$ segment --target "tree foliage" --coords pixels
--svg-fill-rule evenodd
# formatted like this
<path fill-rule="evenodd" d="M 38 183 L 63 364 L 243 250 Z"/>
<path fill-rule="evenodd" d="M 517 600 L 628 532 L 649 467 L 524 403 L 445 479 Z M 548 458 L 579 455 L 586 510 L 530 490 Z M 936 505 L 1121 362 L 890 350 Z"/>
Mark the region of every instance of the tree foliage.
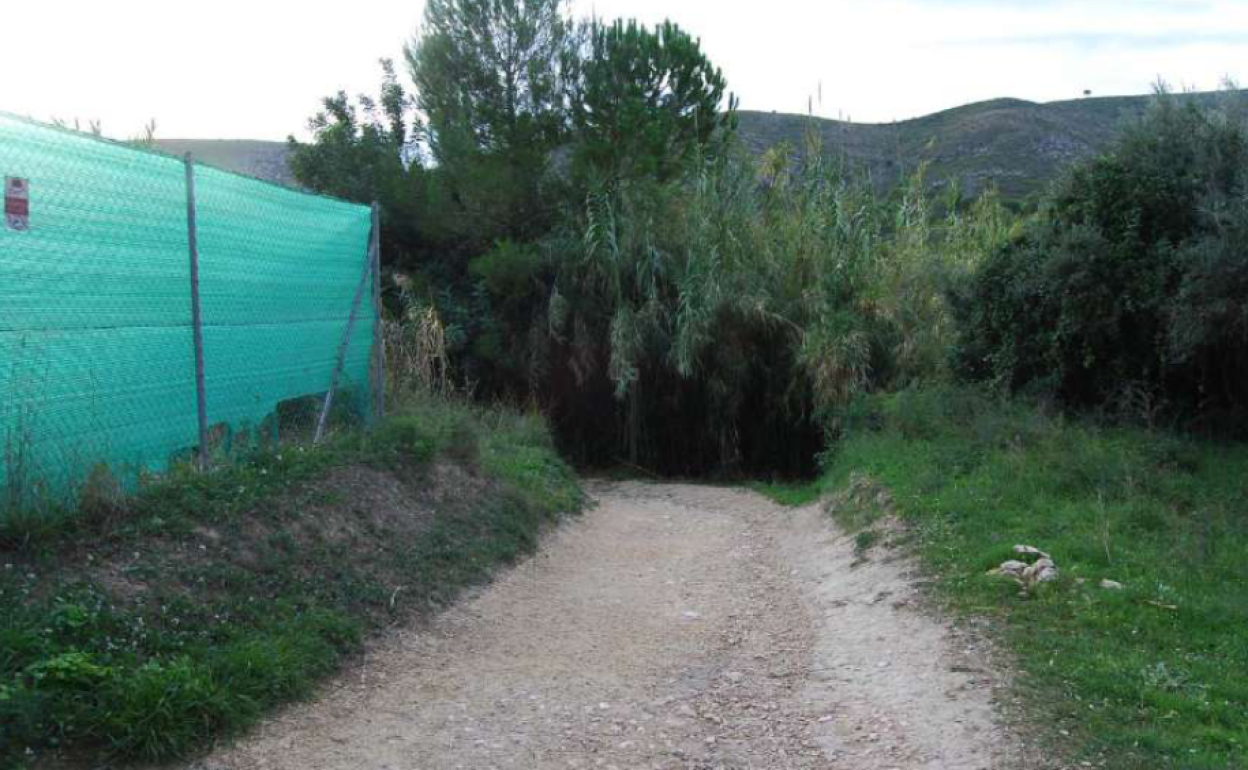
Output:
<path fill-rule="evenodd" d="M 429 0 L 421 33 L 406 46 L 405 54 L 416 88 L 418 106 L 428 121 L 428 147 L 443 176 L 444 216 L 453 217 L 459 235 L 485 249 L 497 238 L 529 239 L 540 236 L 550 225 L 557 206 L 549 192 L 548 166 L 551 153 L 568 139 L 564 64 L 573 26 L 565 17 L 563 0 Z"/>
<path fill-rule="evenodd" d="M 1072 406 L 1127 410 L 1152 416 L 1162 413 L 1243 425 L 1248 403 L 1248 292 L 1248 130 L 1222 110 L 1203 108 L 1191 100 L 1182 101 L 1162 92 L 1149 115 L 1104 156 L 1078 167 L 1054 191 L 1046 209 L 1025 234 L 997 251 L 958 300 L 962 340 L 957 356 L 961 370 L 971 378 L 992 380 L 1009 389 L 1049 394 Z"/>
<path fill-rule="evenodd" d="M 850 399 L 865 390 L 944 376 L 952 328 L 942 286 L 951 276 L 968 271 L 1009 231 L 1009 220 L 993 197 L 967 207 L 953 195 L 938 218 L 921 175 L 898 194 L 879 195 L 865 178 L 829 159 L 812 132 L 800 162 L 787 147 L 769 153 L 761 165 L 735 142 L 735 105 L 723 76 L 689 35 L 670 22 L 653 29 L 633 23 L 570 25 L 560 0 L 432 0 L 423 29 L 406 50 L 417 93 L 411 101 L 387 77 L 380 117 L 362 121 L 345 97 L 328 100 L 312 146 L 301 148 L 301 178 L 318 189 L 354 197 L 420 201 L 398 228 L 419 217 L 415 232 L 426 245 L 402 293 L 419 308 L 435 307 L 456 369 L 481 396 L 533 400 L 553 418 L 564 450 L 584 463 L 628 462 L 664 473 L 806 473 Z M 428 165 L 398 163 L 415 131 L 393 117 L 413 101 L 426 120 L 420 137 Z"/>
<path fill-rule="evenodd" d="M 727 80 L 703 53 L 699 42 L 669 20 L 651 30 L 635 21 L 617 21 L 608 25 L 596 22 L 585 30 L 583 47 L 575 56 L 569 68 L 577 71 L 570 106 L 577 137 L 577 162 L 602 178 L 645 177 L 665 181 L 679 174 L 695 152 L 722 148 L 735 125 L 735 99 L 727 95 Z"/>
<path fill-rule="evenodd" d="M 414 114 L 411 98 L 398 81 L 391 61 L 381 60 L 383 75 L 379 100 L 364 95 L 353 101 L 344 91 L 323 100 L 323 108 L 308 122 L 313 141 L 305 144 L 290 137 L 290 167 L 297 181 L 308 189 L 365 204 L 381 203 L 384 229 L 382 254 L 388 265 L 410 268 L 428 249 L 429 235 L 422 223 L 427 221 L 427 173 L 414 149 L 423 135 L 423 125 Z"/>
<path fill-rule="evenodd" d="M 876 195 L 868 183 L 814 151 L 803 164 L 791 163 L 783 152 L 761 181 L 754 159 L 739 152 L 689 165 L 681 176 L 668 182 L 629 180 L 591 193 L 581 220 L 580 238 L 567 244 L 545 320 L 551 339 L 543 350 L 544 392 L 551 397 L 552 415 L 587 461 L 619 460 L 679 474 L 809 472 L 830 427 L 855 394 L 921 377 L 939 377 L 950 326 L 939 283 L 942 265 L 974 265 L 1003 230 L 1004 213 L 992 199 L 934 223 L 920 182 L 901 200 Z M 921 309 L 887 299 L 890 288 L 904 285 L 913 297 L 931 298 Z"/>

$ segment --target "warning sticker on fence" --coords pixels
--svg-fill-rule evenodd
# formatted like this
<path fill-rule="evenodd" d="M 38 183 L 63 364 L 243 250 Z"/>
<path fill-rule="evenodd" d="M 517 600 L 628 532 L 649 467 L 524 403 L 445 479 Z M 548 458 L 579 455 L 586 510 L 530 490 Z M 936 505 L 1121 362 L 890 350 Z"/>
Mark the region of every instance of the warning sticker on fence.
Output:
<path fill-rule="evenodd" d="M 29 227 L 29 183 L 27 179 L 12 177 L 5 177 L 5 221 L 8 228 L 18 231 L 27 231 Z"/>

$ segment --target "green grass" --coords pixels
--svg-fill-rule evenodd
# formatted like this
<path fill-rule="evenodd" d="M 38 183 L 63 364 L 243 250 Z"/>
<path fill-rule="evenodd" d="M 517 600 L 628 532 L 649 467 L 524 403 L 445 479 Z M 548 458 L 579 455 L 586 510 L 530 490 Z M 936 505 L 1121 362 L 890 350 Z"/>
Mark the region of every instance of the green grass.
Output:
<path fill-rule="evenodd" d="M 410 612 L 428 611 L 451 601 L 463 587 L 487 580 L 496 568 L 534 550 L 542 530 L 583 503 L 574 474 L 559 460 L 540 418 L 432 400 L 414 404 L 370 433 L 346 432 L 321 447 L 271 450 L 210 474 L 178 472 L 147 487 L 106 516 L 58 516 L 54 526 L 9 525 L 0 554 L 0 767 L 19 767 L 58 751 L 89 760 L 165 760 L 186 755 L 252 724 L 275 705 L 305 696 L 373 631 Z M 444 503 L 417 528 L 408 522 L 392 526 L 351 501 L 352 494 L 316 486 L 332 470 L 350 467 L 385 473 L 414 495 L 433 486 L 434 461 L 466 468 L 467 488 Z M 105 562 L 122 566 L 127 579 L 148 586 L 134 597 L 92 573 L 91 564 Z"/>
<path fill-rule="evenodd" d="M 1020 694 L 1034 706 L 1036 724 L 1056 738 L 1059 728 L 1072 734 L 1055 742 L 1070 760 L 1125 770 L 1156 768 L 1208 770 L 1248 767 L 1248 483 L 1248 447 L 1064 420 L 1023 405 L 1000 402 L 969 391 L 939 388 L 871 399 L 857 407 L 849 434 L 828 457 L 818 491 L 837 491 L 857 472 L 889 488 L 915 548 L 935 576 L 939 594 L 953 610 L 989 617 L 1015 654 L 1021 671 Z M 1052 553 L 1062 573 L 1059 581 L 1022 596 L 1016 584 L 984 574 L 1007 558 L 1015 544 L 1032 545 Z M 1121 592 L 1099 587 L 1103 578 L 1123 583 Z M 791 499 L 808 500 L 812 489 L 785 492 Z"/>
<path fill-rule="evenodd" d="M 773 500 L 779 504 L 790 507 L 802 507 L 813 503 L 819 500 L 823 491 L 821 481 L 812 481 L 807 483 L 765 482 L 754 482 L 750 484 L 749 488 Z"/>

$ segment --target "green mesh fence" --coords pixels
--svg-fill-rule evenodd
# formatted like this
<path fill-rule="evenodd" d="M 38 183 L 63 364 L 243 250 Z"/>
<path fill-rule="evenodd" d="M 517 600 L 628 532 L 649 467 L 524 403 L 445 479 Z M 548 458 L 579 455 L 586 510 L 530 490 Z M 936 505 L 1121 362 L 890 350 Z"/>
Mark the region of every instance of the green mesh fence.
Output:
<path fill-rule="evenodd" d="M 189 257 L 186 170 L 183 160 L 0 114 L 0 176 L 5 177 L 5 219 L 0 225 L 0 437 L 4 454 L 0 482 L 10 502 L 29 493 L 70 491 L 103 463 L 118 478 L 132 481 L 141 472 L 163 470 L 199 445 Z M 195 181 L 206 403 L 211 445 L 271 433 L 279 403 L 327 392 L 360 281 L 369 264 L 370 209 L 197 165 Z M 368 408 L 375 316 L 370 282 L 362 294 L 339 382 L 338 403 Z"/>

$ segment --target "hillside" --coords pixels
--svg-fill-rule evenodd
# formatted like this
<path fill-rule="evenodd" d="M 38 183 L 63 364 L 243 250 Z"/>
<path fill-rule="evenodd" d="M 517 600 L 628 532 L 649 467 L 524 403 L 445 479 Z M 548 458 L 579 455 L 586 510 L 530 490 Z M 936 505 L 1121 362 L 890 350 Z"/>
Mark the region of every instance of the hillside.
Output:
<path fill-rule="evenodd" d="M 216 167 L 289 186 L 297 185 L 287 163 L 288 149 L 285 142 L 250 140 L 207 140 L 157 139 L 155 143 L 159 150 L 180 156 L 190 151 L 197 160 Z"/>
<path fill-rule="evenodd" d="M 883 185 L 890 184 L 925 160 L 930 162 L 929 178 L 935 183 L 956 177 L 970 194 L 994 183 L 1008 198 L 1019 199 L 1039 191 L 1071 163 L 1092 156 L 1112 142 L 1124 124 L 1143 115 L 1151 96 L 1093 98 L 1042 104 L 1015 99 L 1000 99 L 962 106 L 923 117 L 889 124 L 863 124 L 790 114 L 743 111 L 740 115 L 740 136 L 756 156 L 784 142 L 801 151 L 808 128 L 815 125 L 825 146 L 864 166 Z M 188 151 L 205 163 L 287 185 L 296 184 L 287 164 L 288 148 L 284 142 L 240 140 L 193 140 L 167 139 L 156 141 L 160 149 L 179 155 Z M 1220 93 L 1203 93 L 1180 97 L 1214 101 Z"/>
<path fill-rule="evenodd" d="M 887 185 L 922 162 L 930 162 L 929 177 L 934 182 L 958 178 L 966 191 L 972 193 L 994 183 L 1007 198 L 1018 199 L 1039 191 L 1069 164 L 1094 155 L 1111 143 L 1125 124 L 1142 116 L 1150 101 L 1151 96 L 1092 98 L 1041 104 L 1017 99 L 1000 99 L 967 105 L 915 119 L 886 124 L 861 124 L 789 114 L 741 112 L 740 135 L 757 155 L 783 142 L 801 151 L 807 131 L 813 124 L 827 149 L 841 153 L 851 161 L 865 166 L 874 178 Z M 1210 102 L 1224 96 L 1220 93 L 1204 93 L 1180 96 Z"/>

